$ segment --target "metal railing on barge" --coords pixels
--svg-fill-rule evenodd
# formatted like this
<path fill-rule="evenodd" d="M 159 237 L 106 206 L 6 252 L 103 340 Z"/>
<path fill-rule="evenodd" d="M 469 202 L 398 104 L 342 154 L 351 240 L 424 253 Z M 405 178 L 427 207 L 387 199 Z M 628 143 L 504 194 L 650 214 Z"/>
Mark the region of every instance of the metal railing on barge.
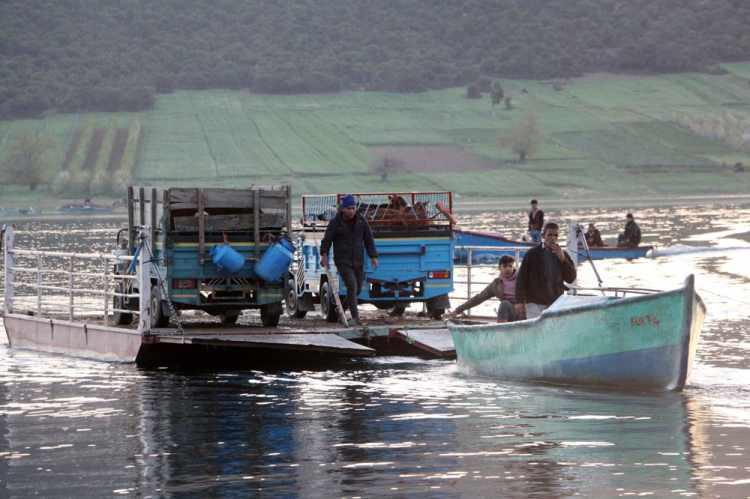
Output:
<path fill-rule="evenodd" d="M 17 313 L 49 318 L 64 319 L 71 321 L 104 320 L 107 325 L 112 325 L 114 313 L 139 315 L 138 330 L 146 330 L 149 322 L 150 285 L 138 284 L 139 293 L 128 293 L 123 291 L 131 288 L 125 283 L 149 278 L 151 261 L 150 252 L 142 251 L 135 256 L 112 253 L 85 253 L 35 250 L 15 247 L 15 233 L 13 227 L 8 227 L 3 235 L 3 313 Z M 140 306 L 134 309 L 116 307 L 115 302 L 138 298 Z M 138 273 L 117 273 L 116 268 L 128 268 L 138 265 Z M 151 228 L 146 227 L 140 233 L 147 246 Z"/>
<path fill-rule="evenodd" d="M 139 315 L 138 328 L 144 331 L 149 330 L 150 283 L 137 283 L 138 293 L 129 293 L 117 291 L 131 287 L 123 285 L 127 281 L 147 278 L 151 273 L 148 266 L 152 264 L 149 252 L 143 251 L 134 256 L 111 253 L 90 253 L 47 251 L 17 248 L 14 244 L 14 232 L 10 227 L 4 235 L 3 303 L 5 312 L 22 313 L 42 317 L 64 318 L 71 321 L 80 320 L 103 320 L 109 325 L 113 323 L 113 315 L 117 313 Z M 495 276 L 498 265 L 479 262 L 475 263 L 474 251 L 497 251 L 515 256 L 518 262 L 526 247 L 503 246 L 498 247 L 461 245 L 454 248 L 467 252 L 466 264 L 457 264 L 454 269 L 463 278 L 454 278 L 454 283 L 461 286 L 450 295 L 451 301 L 462 301 L 470 298 L 478 288 L 486 286 Z M 137 299 L 139 307 L 134 309 L 115 307 L 114 302 L 118 299 Z M 123 262 L 140 267 L 137 273 L 117 273 L 114 269 L 124 267 Z M 142 237 L 148 239 L 150 235 L 150 227 L 141 231 Z"/>

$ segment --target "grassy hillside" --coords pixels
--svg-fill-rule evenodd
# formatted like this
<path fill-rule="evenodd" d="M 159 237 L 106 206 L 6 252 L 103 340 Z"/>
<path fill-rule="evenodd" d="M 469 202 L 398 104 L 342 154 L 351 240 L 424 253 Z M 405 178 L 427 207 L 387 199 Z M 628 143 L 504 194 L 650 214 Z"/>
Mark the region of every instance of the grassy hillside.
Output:
<path fill-rule="evenodd" d="M 405 95 L 363 92 L 316 95 L 282 96 L 256 95 L 241 91 L 189 91 L 159 96 L 152 111 L 140 113 L 109 113 L 54 115 L 40 120 L 0 121 L 0 162 L 6 155 L 15 137 L 30 129 L 53 138 L 56 146 L 49 156 L 49 179 L 65 166 L 72 171 L 70 187 L 82 193 L 81 179 L 87 171 L 100 193 L 103 178 L 110 177 L 114 193 L 120 191 L 130 170 L 138 182 L 160 185 L 240 186 L 255 183 L 291 182 L 295 193 L 342 191 L 451 190 L 473 197 L 528 196 L 552 197 L 647 196 L 750 192 L 750 64 L 729 64 L 725 75 L 684 74 L 644 77 L 597 75 L 561 82 L 508 80 L 502 82 L 514 108 L 492 107 L 487 96 L 479 100 L 466 99 L 464 88 Z M 512 150 L 497 147 L 497 137 L 505 135 L 531 109 L 543 138 L 537 151 L 525 164 L 518 163 Z M 384 181 L 377 166 L 386 154 L 397 162 Z M 5 186 L 0 194 L 7 199 L 17 189 Z M 734 171 L 737 162 L 744 164 L 745 172 Z"/>

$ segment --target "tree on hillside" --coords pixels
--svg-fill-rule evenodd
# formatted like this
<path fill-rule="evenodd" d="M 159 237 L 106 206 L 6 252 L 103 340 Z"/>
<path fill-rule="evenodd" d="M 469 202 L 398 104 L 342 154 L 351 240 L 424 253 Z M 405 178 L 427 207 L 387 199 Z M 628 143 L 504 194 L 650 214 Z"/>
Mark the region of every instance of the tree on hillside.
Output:
<path fill-rule="evenodd" d="M 494 107 L 502 102 L 504 98 L 504 91 L 502 86 L 499 81 L 495 81 L 492 86 L 490 94 L 492 106 Z"/>
<path fill-rule="evenodd" d="M 373 162 L 372 167 L 375 172 L 380 175 L 381 182 L 386 182 L 389 175 L 395 172 L 403 166 L 403 162 L 389 154 L 385 154 L 384 156 L 376 158 Z"/>
<path fill-rule="evenodd" d="M 528 111 L 514 127 L 510 131 L 507 135 L 500 135 L 497 142 L 499 147 L 504 149 L 510 147 L 513 152 L 518 155 L 519 163 L 524 163 L 526 159 L 534 155 L 541 140 L 541 134 L 537 124 L 536 114 L 532 111 Z"/>
<path fill-rule="evenodd" d="M 6 182 L 21 185 L 29 185 L 30 190 L 35 190 L 37 186 L 46 179 L 47 153 L 54 147 L 54 141 L 37 133 L 28 132 L 21 135 L 11 144 L 8 155 L 3 162 L 3 170 L 6 174 Z"/>

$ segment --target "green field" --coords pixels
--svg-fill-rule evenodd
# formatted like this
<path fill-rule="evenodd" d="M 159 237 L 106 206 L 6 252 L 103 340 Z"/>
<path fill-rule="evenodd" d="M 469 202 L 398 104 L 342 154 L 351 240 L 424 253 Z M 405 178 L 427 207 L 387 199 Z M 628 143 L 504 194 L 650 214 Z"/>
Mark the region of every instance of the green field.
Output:
<path fill-rule="evenodd" d="M 160 96 L 153 110 L 141 113 L 104 113 L 52 115 L 40 120 L 0 121 L 0 162 L 16 138 L 30 129 L 55 141 L 47 159 L 50 184 L 63 168 L 69 172 L 62 195 L 117 195 L 130 175 L 135 183 L 165 186 L 244 186 L 255 183 L 291 183 L 296 194 L 344 191 L 451 190 L 473 198 L 528 197 L 674 196 L 700 194 L 745 194 L 750 192 L 750 64 L 727 64 L 728 75 L 682 74 L 651 76 L 592 75 L 554 85 L 550 82 L 509 80 L 502 82 L 514 109 L 492 108 L 486 95 L 482 100 L 467 100 L 463 88 L 413 94 L 355 93 L 285 96 L 258 95 L 240 91 L 186 91 Z M 384 145 L 397 152 L 400 145 L 452 145 L 467 159 L 433 167 L 428 163 L 402 162 L 383 180 L 373 165 L 377 163 L 370 147 Z M 535 113 L 542 139 L 536 153 L 522 165 L 510 150 L 497 148 L 497 136 L 506 134 L 530 109 Z M 745 145 L 729 140 L 726 119 L 745 127 L 748 141 Z M 9 200 L 23 191 L 25 186 L 13 186 L 13 179 L 4 178 L 0 195 Z M 701 120 L 715 120 L 718 125 L 691 126 Z M 746 171 L 734 171 L 739 161 Z M 41 185 L 38 190 L 45 193 L 50 187 Z"/>

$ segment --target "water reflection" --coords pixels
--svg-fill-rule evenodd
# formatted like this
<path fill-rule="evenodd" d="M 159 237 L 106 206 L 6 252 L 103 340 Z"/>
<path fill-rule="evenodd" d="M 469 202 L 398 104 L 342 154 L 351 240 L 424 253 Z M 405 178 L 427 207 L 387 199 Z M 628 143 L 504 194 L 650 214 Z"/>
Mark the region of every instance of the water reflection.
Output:
<path fill-rule="evenodd" d="M 507 383 L 462 374 L 452 362 L 389 358 L 358 362 L 350 368 L 313 371 L 198 371 L 139 370 L 133 366 L 99 363 L 0 348 L 0 496 L 88 497 L 133 496 L 245 497 L 249 495 L 292 496 L 569 497 L 605 497 L 650 494 L 655 497 L 742 497 L 750 494 L 750 475 L 745 448 L 750 444 L 750 398 L 747 391 L 750 270 L 747 265 L 750 206 L 704 206 L 636 210 L 647 242 L 658 244 L 662 256 L 630 262 L 610 260 L 595 263 L 607 283 L 663 288 L 677 287 L 687 273 L 696 272 L 699 291 L 709 307 L 691 387 L 682 394 L 638 396 Z M 94 224 L 32 222 L 19 226 L 19 244 L 73 251 L 108 251 L 120 222 L 108 221 Z M 622 225 L 623 210 L 578 210 L 546 213 L 551 220 L 596 221 L 606 239 L 613 240 Z M 519 213 L 485 213 L 467 222 L 471 227 L 513 232 L 525 214 Z M 581 266 L 581 281 L 595 283 L 590 266 Z"/>

